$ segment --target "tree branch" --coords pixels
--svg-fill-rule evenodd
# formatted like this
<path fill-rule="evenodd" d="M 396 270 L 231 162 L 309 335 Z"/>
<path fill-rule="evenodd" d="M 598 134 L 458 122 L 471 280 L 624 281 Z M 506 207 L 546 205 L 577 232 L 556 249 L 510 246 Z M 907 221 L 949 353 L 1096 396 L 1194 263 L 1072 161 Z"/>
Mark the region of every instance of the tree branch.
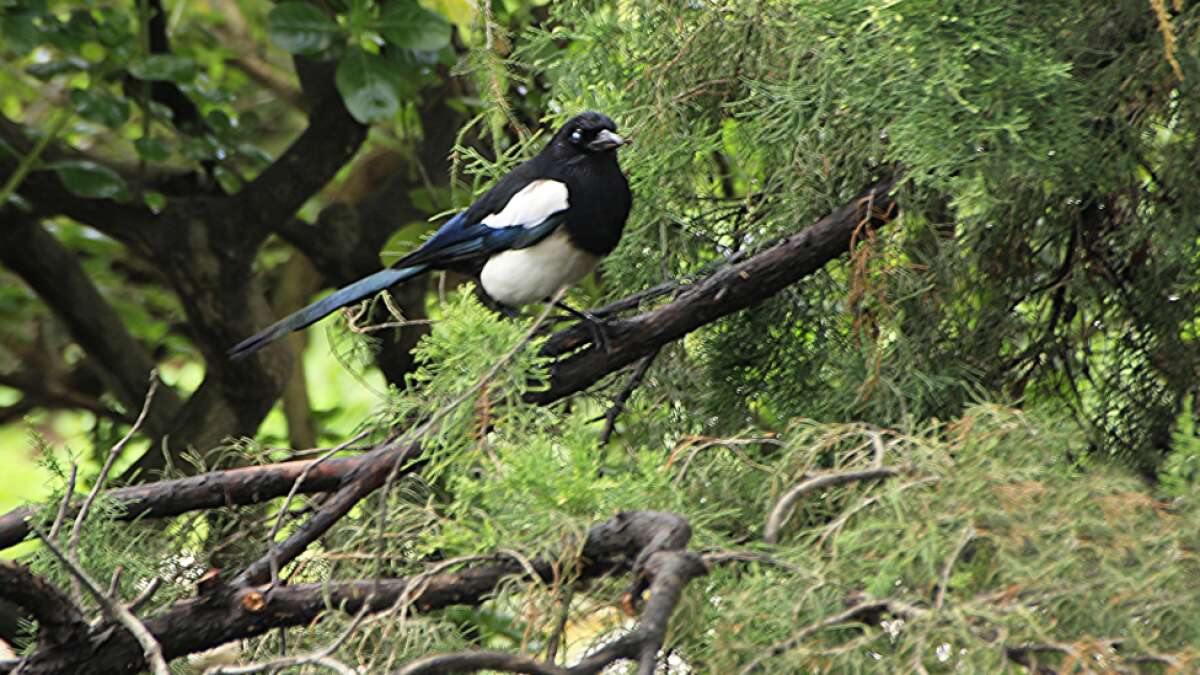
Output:
<path fill-rule="evenodd" d="M 12 561 L 0 560 L 0 597 L 24 609 L 38 624 L 37 639 L 40 645 L 44 644 L 53 647 L 67 647 L 87 633 L 88 624 L 80 609 L 60 590 L 22 565 Z"/>
<path fill-rule="evenodd" d="M 533 403 L 546 404 L 587 388 L 604 376 L 620 369 L 699 328 L 722 317 L 753 306 L 816 271 L 850 249 L 855 233 L 861 228 L 879 228 L 897 216 L 897 205 L 890 193 L 897 180 L 893 177 L 879 181 L 844 205 L 797 234 L 742 262 L 723 268 L 702 281 L 686 287 L 671 303 L 628 319 L 614 319 L 606 325 L 609 350 L 600 350 L 593 346 L 579 351 L 591 339 L 587 327 L 579 324 L 552 335 L 542 348 L 543 356 L 567 356 L 551 367 L 549 385 L 546 389 L 527 393 L 524 400 Z"/>
<path fill-rule="evenodd" d="M 423 613 L 453 605 L 477 605 L 492 593 L 502 581 L 515 575 L 527 579 L 535 577 L 550 584 L 563 572 L 558 557 L 531 560 L 527 565 L 508 555 L 498 562 L 478 564 L 456 572 L 397 579 L 371 579 L 271 587 L 255 585 L 218 585 L 199 598 L 177 602 L 161 613 L 143 622 L 150 634 L 161 644 L 166 660 L 214 647 L 230 641 L 257 636 L 275 628 L 306 625 L 330 609 L 352 614 L 385 612 L 401 606 Z M 595 578 L 621 568 L 632 568 L 635 576 L 648 575 L 656 578 L 650 587 L 653 594 L 643 613 L 643 621 L 665 619 L 666 604 L 674 605 L 670 583 L 682 588 L 676 564 L 657 554 L 665 552 L 684 556 L 701 566 L 682 571 L 699 573 L 703 566 L 695 555 L 681 551 L 690 538 L 690 528 L 682 516 L 660 512 L 624 512 L 590 529 L 577 560 L 576 577 L 583 579 Z M 146 664 L 139 643 L 127 632 L 114 633 L 99 627 L 64 648 L 40 645 L 22 672 L 28 675 L 84 671 L 96 675 L 135 673 Z M 654 622 L 649 630 L 657 631 L 660 624 Z"/>
<path fill-rule="evenodd" d="M 55 313 L 73 337 L 108 377 L 109 390 L 129 410 L 134 410 L 145 400 L 150 386 L 149 377 L 155 364 L 138 341 L 129 333 L 120 317 L 100 293 L 76 257 L 42 226 L 9 210 L 4 227 L 0 228 L 0 262 L 22 278 Z M 161 387 L 153 413 L 147 419 L 146 428 L 154 435 L 162 434 L 183 405 L 176 393 L 168 387 Z"/>
<path fill-rule="evenodd" d="M 764 542 L 771 544 L 778 543 L 779 531 L 790 516 L 796 502 L 806 494 L 821 489 L 856 482 L 896 476 L 898 471 L 890 468 L 878 467 L 864 470 L 825 474 L 810 478 L 791 488 L 781 496 L 772 509 L 764 530 Z"/>
<path fill-rule="evenodd" d="M 192 511 L 228 506 L 257 504 L 287 494 L 302 474 L 308 471 L 304 481 L 297 489 L 297 494 L 309 494 L 334 490 L 367 461 L 367 455 L 329 459 L 313 468 L 314 460 L 305 460 L 211 472 L 197 476 L 119 488 L 105 492 L 105 498 L 120 507 L 119 520 L 171 517 Z M 0 550 L 15 545 L 31 535 L 28 520 L 36 515 L 36 510 L 30 507 L 20 507 L 0 516 Z M 68 515 L 78 514 L 79 504 L 68 507 Z"/>

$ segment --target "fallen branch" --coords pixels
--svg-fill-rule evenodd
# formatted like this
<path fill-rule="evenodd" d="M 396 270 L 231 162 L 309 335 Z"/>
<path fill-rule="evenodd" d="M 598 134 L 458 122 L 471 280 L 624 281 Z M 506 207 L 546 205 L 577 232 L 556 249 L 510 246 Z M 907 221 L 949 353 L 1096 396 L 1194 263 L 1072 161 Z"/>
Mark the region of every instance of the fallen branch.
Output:
<path fill-rule="evenodd" d="M 162 646 L 166 660 L 209 649 L 234 640 L 255 637 L 276 628 L 307 625 L 330 609 L 352 614 L 387 612 L 406 602 L 410 611 L 423 613 L 454 605 L 479 605 L 503 580 L 515 576 L 529 580 L 531 574 L 547 584 L 564 572 L 556 559 L 533 559 L 527 566 L 507 555 L 501 561 L 471 566 L 456 572 L 397 579 L 373 579 L 278 586 L 260 585 L 216 585 L 198 598 L 181 601 L 144 621 L 147 630 Z M 577 559 L 574 577 L 585 580 L 598 577 L 619 569 L 633 569 L 636 577 L 643 571 L 658 576 L 663 563 L 652 559 L 657 552 L 682 551 L 690 538 L 690 526 L 677 514 L 657 512 L 626 512 L 592 527 Z M 77 672 L 99 675 L 134 673 L 146 666 L 140 646 L 129 633 L 92 629 L 65 648 L 41 644 L 22 670 L 24 675 Z M 652 596 L 642 617 L 647 617 L 656 598 Z"/>

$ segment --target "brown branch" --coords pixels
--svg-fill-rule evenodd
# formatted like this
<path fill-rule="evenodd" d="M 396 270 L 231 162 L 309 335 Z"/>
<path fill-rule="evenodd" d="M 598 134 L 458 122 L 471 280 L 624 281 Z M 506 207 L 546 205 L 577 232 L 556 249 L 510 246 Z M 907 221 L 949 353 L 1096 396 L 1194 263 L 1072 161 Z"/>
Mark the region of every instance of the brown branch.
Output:
<path fill-rule="evenodd" d="M 111 393 L 129 410 L 135 409 L 145 400 L 149 387 L 148 377 L 155 364 L 141 345 L 129 332 L 114 308 L 104 299 L 75 255 L 39 224 L 10 210 L 4 227 L 0 228 L 0 263 L 12 270 L 28 284 L 64 324 L 73 338 L 101 367 Z M 164 386 L 159 394 L 155 412 L 147 420 L 147 428 L 155 435 L 164 433 L 172 417 L 182 408 L 182 403 L 173 390 Z"/>
<path fill-rule="evenodd" d="M 143 517 L 158 518 L 175 516 L 192 511 L 238 505 L 252 505 L 286 495 L 301 474 L 313 464 L 314 459 L 212 472 L 192 477 L 107 490 L 105 498 L 120 507 L 119 520 L 132 520 Z M 329 459 L 310 471 L 296 492 L 309 494 L 334 490 L 366 463 L 367 455 Z M 20 507 L 0 517 L 0 549 L 16 545 L 31 535 L 28 520 L 36 516 L 36 508 Z M 77 514 L 78 504 L 67 510 Z"/>
<path fill-rule="evenodd" d="M 104 613 L 109 619 L 122 625 L 133 637 L 142 649 L 145 660 L 156 675 L 170 675 L 170 671 L 163 656 L 162 647 L 146 627 L 128 608 L 104 593 L 85 571 L 57 546 L 54 541 L 39 530 L 34 530 L 44 545 L 52 554 L 88 592 L 100 605 Z"/>
<path fill-rule="evenodd" d="M 883 613 L 904 617 L 925 616 L 928 610 L 894 600 L 872 600 L 859 603 L 844 611 L 803 627 L 789 638 L 769 647 L 765 653 L 751 661 L 740 671 L 740 675 L 745 675 L 759 671 L 767 660 L 796 648 L 812 635 L 827 628 L 849 622 L 858 622 L 871 621 Z"/>
<path fill-rule="evenodd" d="M 0 597 L 27 611 L 30 617 L 37 621 L 38 627 L 37 638 L 39 645 L 59 646 L 66 647 L 75 642 L 88 632 L 87 622 L 80 609 L 60 590 L 21 564 L 12 561 L 0 560 Z"/>
<path fill-rule="evenodd" d="M 889 468 L 873 468 L 864 470 L 826 474 L 810 478 L 791 488 L 777 501 L 770 514 L 764 530 L 764 542 L 771 544 L 778 543 L 779 531 L 790 516 L 796 502 L 809 493 L 820 489 L 847 484 L 852 482 L 891 477 L 898 474 L 897 470 Z"/>
<path fill-rule="evenodd" d="M 200 598 L 177 602 L 159 614 L 143 621 L 148 631 L 162 646 L 165 658 L 172 659 L 239 639 L 254 637 L 280 627 L 306 625 L 331 609 L 353 614 L 387 612 L 406 602 L 410 611 L 423 613 L 453 605 L 477 605 L 489 596 L 505 578 L 534 576 L 549 584 L 563 571 L 557 557 L 531 560 L 527 565 L 508 555 L 498 561 L 471 566 L 456 572 L 397 579 L 372 579 L 278 586 L 215 584 Z M 574 574 L 579 579 L 595 578 L 621 568 L 631 568 L 636 576 L 651 575 L 656 579 L 642 619 L 665 620 L 664 607 L 671 598 L 672 583 L 683 589 L 679 578 L 671 576 L 682 571 L 700 572 L 693 564 L 672 562 L 657 553 L 682 551 L 690 538 L 690 526 L 677 514 L 658 512 L 625 512 L 591 528 L 582 547 Z M 94 675 L 134 673 L 145 664 L 139 644 L 126 632 L 115 633 L 98 627 L 66 648 L 40 645 L 25 667 L 25 675 L 86 671 Z"/>
<path fill-rule="evenodd" d="M 546 404 L 587 388 L 604 376 L 620 369 L 699 328 L 720 318 L 755 305 L 814 272 L 850 249 L 854 234 L 862 227 L 881 227 L 896 216 L 898 206 L 889 193 L 896 184 L 896 178 L 888 178 L 878 182 L 844 205 L 797 234 L 742 262 L 723 268 L 702 281 L 687 287 L 669 304 L 628 319 L 610 321 L 606 326 L 609 349 L 582 348 L 591 340 L 587 327 L 579 324 L 552 335 L 544 345 L 542 353 L 548 356 L 566 356 L 551 368 L 549 387 L 524 395 L 527 402 Z"/>
<path fill-rule="evenodd" d="M 623 388 L 604 415 L 605 424 L 598 442 L 600 446 L 606 446 L 615 430 L 616 418 L 620 415 L 632 394 L 644 379 L 649 369 L 660 350 L 656 350 L 641 360 Z"/>

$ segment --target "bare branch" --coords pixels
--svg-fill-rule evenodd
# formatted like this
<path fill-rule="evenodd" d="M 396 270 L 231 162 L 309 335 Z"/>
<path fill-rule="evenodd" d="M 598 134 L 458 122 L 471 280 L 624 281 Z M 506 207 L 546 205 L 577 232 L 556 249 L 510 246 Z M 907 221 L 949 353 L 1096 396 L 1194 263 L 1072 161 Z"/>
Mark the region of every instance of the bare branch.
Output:
<path fill-rule="evenodd" d="M 301 474 L 308 470 L 308 474 L 298 490 L 301 495 L 334 490 L 366 463 L 367 455 L 331 459 L 312 469 L 313 459 L 217 471 L 197 476 L 114 489 L 105 493 L 106 498 L 121 507 L 118 520 L 131 520 L 143 517 L 158 518 L 175 516 L 192 511 L 228 506 L 257 504 L 287 494 Z M 28 520 L 36 515 L 35 509 L 23 506 L 0 517 L 0 549 L 15 545 L 31 535 Z"/>
<path fill-rule="evenodd" d="M 120 603 L 107 596 L 87 574 L 84 570 L 66 556 L 50 538 L 39 530 L 34 531 L 49 551 L 54 555 L 95 599 L 109 618 L 119 623 L 129 631 L 141 646 L 146 660 L 151 667 L 155 675 L 170 675 L 170 671 L 163 656 L 161 645 L 136 616 Z"/>
<path fill-rule="evenodd" d="M 641 383 L 660 350 L 655 350 L 640 361 L 624 387 L 605 414 L 605 424 L 599 440 L 599 445 L 603 446 L 607 444 L 615 430 L 616 420 L 621 413 L 632 394 Z"/>
<path fill-rule="evenodd" d="M 751 661 L 740 671 L 740 675 L 746 675 L 760 670 L 767 660 L 798 647 L 808 638 L 819 631 L 838 625 L 850 622 L 862 621 L 866 618 L 884 613 L 905 617 L 922 616 L 928 613 L 928 610 L 895 600 L 872 600 L 859 603 L 844 611 L 808 625 L 802 628 L 788 639 L 771 646 L 764 654 Z"/>
<path fill-rule="evenodd" d="M 889 468 L 875 468 L 863 470 L 826 474 L 808 479 L 790 489 L 777 501 L 770 514 L 764 530 L 764 542 L 771 544 L 777 543 L 780 530 L 790 516 L 796 502 L 808 493 L 825 488 L 861 481 L 892 477 L 898 474 L 897 470 Z"/>
<path fill-rule="evenodd" d="M 88 624 L 81 610 L 63 592 L 22 565 L 11 561 L 0 560 L 0 597 L 28 611 L 30 616 L 38 622 L 38 645 L 55 646 L 71 645 L 87 632 Z"/>
<path fill-rule="evenodd" d="M 393 675 L 435 675 L 439 673 L 450 673 L 473 672 L 484 670 L 526 674 L 531 675 L 570 675 L 573 671 L 526 656 L 496 651 L 465 651 L 448 654 L 443 654 L 426 657 L 410 663 L 393 673 Z"/>

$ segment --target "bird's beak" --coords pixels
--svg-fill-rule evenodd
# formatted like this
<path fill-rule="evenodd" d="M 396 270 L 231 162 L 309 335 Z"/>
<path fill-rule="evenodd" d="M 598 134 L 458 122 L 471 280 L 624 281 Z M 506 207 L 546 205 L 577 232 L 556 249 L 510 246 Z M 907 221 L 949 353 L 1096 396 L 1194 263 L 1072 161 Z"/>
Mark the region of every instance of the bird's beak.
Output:
<path fill-rule="evenodd" d="M 588 143 L 588 149 L 595 151 L 604 151 L 620 147 L 626 144 L 626 140 L 619 135 L 607 129 L 603 129 L 596 135 L 595 139 Z"/>

